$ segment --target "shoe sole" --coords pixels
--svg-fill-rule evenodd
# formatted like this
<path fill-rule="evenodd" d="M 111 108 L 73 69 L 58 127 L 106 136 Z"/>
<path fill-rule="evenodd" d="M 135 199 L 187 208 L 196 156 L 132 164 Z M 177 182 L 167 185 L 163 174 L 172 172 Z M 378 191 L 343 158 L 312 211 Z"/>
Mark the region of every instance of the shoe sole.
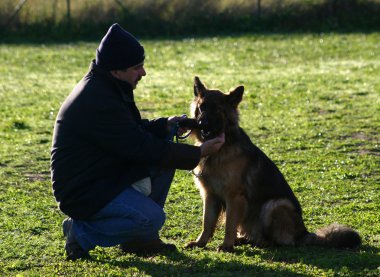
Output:
<path fill-rule="evenodd" d="M 69 233 L 69 231 L 72 227 L 73 222 L 71 222 L 73 221 L 69 219 L 65 219 L 62 224 L 62 228 L 64 237 L 67 237 Z"/>

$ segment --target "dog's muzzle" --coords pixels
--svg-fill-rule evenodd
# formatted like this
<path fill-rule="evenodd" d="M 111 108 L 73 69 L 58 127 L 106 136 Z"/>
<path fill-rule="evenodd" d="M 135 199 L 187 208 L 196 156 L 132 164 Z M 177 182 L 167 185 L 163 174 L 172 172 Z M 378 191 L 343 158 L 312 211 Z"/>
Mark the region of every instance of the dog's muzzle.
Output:
<path fill-rule="evenodd" d="M 200 130 L 201 136 L 203 140 L 207 140 L 212 138 L 212 132 L 209 128 L 209 125 L 205 123 L 204 122 L 204 121 L 188 118 L 178 122 L 179 127 L 183 128 L 192 129 L 196 129 Z"/>
<path fill-rule="evenodd" d="M 205 119 L 195 120 L 197 119 L 187 118 L 178 122 L 179 127 L 183 128 L 192 129 L 196 129 L 200 130 L 201 137 L 203 141 L 209 140 L 216 137 L 221 133 L 223 129 L 222 126 L 218 126 L 221 124 L 209 124 Z M 217 128 L 211 128 L 211 126 L 215 126 L 218 125 Z"/>
<path fill-rule="evenodd" d="M 188 118 L 187 118 L 178 122 L 179 127 L 189 129 L 201 129 L 201 126 L 196 119 Z"/>

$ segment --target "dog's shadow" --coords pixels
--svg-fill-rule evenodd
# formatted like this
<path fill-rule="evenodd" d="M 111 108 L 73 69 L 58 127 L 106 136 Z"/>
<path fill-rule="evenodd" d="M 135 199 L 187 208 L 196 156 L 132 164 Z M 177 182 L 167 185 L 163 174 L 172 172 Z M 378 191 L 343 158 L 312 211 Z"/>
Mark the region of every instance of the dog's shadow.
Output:
<path fill-rule="evenodd" d="M 376 270 L 379 264 L 379 248 L 367 245 L 363 245 L 359 248 L 355 250 L 344 250 L 330 249 L 315 247 L 287 247 L 267 248 L 263 250 L 245 245 L 247 246 L 236 247 L 230 259 L 224 257 L 219 259 L 218 255 L 224 254 L 214 253 L 212 249 L 207 249 L 190 250 L 195 252 L 196 258 L 194 258 L 194 253 L 187 250 L 181 249 L 175 252 L 164 253 L 157 256 L 129 254 L 125 255 L 119 250 L 107 251 L 100 249 L 94 253 L 91 262 L 104 265 L 111 268 L 115 267 L 121 270 L 133 268 L 137 268 L 139 272 L 153 276 L 212 275 L 230 275 L 239 274 L 239 276 L 253 276 L 252 274 L 259 276 L 275 275 L 298 276 L 303 275 L 291 271 L 285 267 L 281 268 L 273 268 L 265 267 L 257 263 L 253 264 L 249 264 L 250 259 L 256 259 L 259 255 L 264 262 L 276 262 L 288 264 L 295 264 L 299 263 L 334 272 L 346 269 L 353 272 L 363 272 L 363 270 Z M 248 263 L 243 264 L 237 256 L 244 256 Z"/>
<path fill-rule="evenodd" d="M 269 248 L 263 253 L 260 254 L 263 259 L 269 261 L 287 263 L 287 264 L 300 263 L 313 266 L 325 270 L 330 270 L 334 272 L 341 269 L 346 268 L 350 271 L 356 272 L 364 269 L 373 270 L 377 269 L 380 263 L 380 259 L 378 255 L 380 248 L 367 245 L 363 245 L 356 250 L 343 250 L 310 246 L 302 247 L 287 247 Z M 235 251 L 237 255 L 255 256 L 257 253 L 254 249 L 250 250 L 237 247 Z"/>
<path fill-rule="evenodd" d="M 180 250 L 179 251 L 163 254 L 157 257 L 146 255 L 128 255 L 115 260 L 115 256 L 99 255 L 92 259 L 93 263 L 108 265 L 107 267 L 117 267 L 121 269 L 136 268 L 142 273 L 152 276 L 172 276 L 195 275 L 201 276 L 210 275 L 222 276 L 238 274 L 240 276 L 269 276 L 267 275 L 303 276 L 285 268 L 277 269 L 264 267 L 258 264 L 243 264 L 239 261 L 235 259 L 228 260 L 224 258 L 222 259 L 215 258 L 216 253 L 210 253 L 210 251 L 200 250 L 196 250 L 198 255 L 196 259 L 189 255 L 188 251 Z M 239 255 L 239 250 L 235 253 L 230 255 Z M 252 255 L 257 254 L 253 249 Z"/>

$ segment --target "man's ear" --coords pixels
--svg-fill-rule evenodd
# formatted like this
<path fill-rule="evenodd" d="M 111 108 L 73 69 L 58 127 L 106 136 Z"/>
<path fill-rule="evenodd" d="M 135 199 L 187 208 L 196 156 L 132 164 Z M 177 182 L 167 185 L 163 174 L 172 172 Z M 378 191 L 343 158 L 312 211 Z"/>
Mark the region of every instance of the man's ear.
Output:
<path fill-rule="evenodd" d="M 244 86 L 239 86 L 234 89 L 235 90 L 230 91 L 228 95 L 227 96 L 227 101 L 235 108 L 237 108 L 239 104 L 242 100 L 244 90 Z"/>
<path fill-rule="evenodd" d="M 110 72 L 112 76 L 113 76 L 118 79 L 120 79 L 120 75 L 119 70 L 111 70 Z"/>
<path fill-rule="evenodd" d="M 206 88 L 204 85 L 197 76 L 195 76 L 194 81 L 194 95 L 197 97 L 201 97 L 204 92 L 205 92 Z"/>

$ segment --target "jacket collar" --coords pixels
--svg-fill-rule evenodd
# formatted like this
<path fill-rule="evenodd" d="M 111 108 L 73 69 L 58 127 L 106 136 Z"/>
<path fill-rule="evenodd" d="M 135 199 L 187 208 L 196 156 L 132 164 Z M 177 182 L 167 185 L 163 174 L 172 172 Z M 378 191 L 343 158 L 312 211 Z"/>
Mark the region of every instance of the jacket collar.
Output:
<path fill-rule="evenodd" d="M 99 66 L 95 63 L 95 60 L 93 60 L 90 65 L 90 70 L 99 74 L 100 74 L 110 80 L 116 86 L 122 97 L 123 101 L 128 102 L 134 102 L 134 100 L 133 87 L 127 82 L 122 81 L 114 77 L 110 72 L 105 70 Z"/>

